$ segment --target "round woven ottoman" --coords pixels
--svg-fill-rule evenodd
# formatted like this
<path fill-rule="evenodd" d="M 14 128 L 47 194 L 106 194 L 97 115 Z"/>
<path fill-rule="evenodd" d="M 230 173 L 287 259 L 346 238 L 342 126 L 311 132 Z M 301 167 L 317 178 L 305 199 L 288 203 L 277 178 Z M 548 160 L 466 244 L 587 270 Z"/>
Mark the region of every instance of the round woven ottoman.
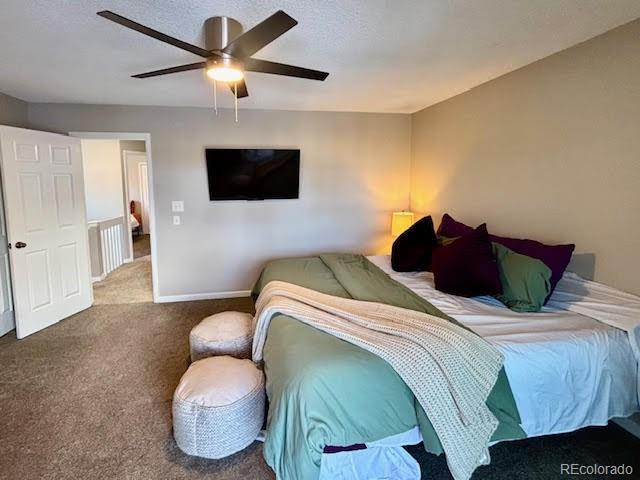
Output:
<path fill-rule="evenodd" d="M 174 437 L 180 449 L 187 454 L 212 459 L 223 458 L 244 449 L 256 439 L 263 425 L 265 405 L 264 374 L 249 360 L 244 360 L 226 356 L 220 356 L 203 359 L 193 363 L 182 377 L 173 397 L 173 423 Z"/>
<path fill-rule="evenodd" d="M 239 358 L 251 358 L 253 332 L 252 327 L 253 316 L 247 313 L 230 311 L 212 315 L 204 319 L 190 331 L 190 348 L 191 360 L 195 361 L 207 357 L 219 355 L 227 355 Z"/>

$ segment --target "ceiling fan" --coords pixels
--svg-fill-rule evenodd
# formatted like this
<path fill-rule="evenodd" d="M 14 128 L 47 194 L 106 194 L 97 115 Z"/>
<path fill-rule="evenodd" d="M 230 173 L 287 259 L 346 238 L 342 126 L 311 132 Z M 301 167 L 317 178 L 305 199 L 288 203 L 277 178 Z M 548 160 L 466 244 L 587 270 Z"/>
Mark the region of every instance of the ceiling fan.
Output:
<path fill-rule="evenodd" d="M 185 42 L 140 24 L 107 10 L 96 13 L 100 16 L 131 29 L 204 58 L 204 61 L 138 74 L 132 77 L 140 79 L 198 69 L 206 69 L 207 75 L 215 81 L 226 82 L 238 98 L 248 97 L 248 92 L 244 78 L 244 72 L 249 71 L 324 81 L 329 74 L 325 72 L 284 64 L 253 58 L 251 56 L 299 23 L 283 11 L 279 11 L 243 34 L 241 23 L 229 17 L 211 17 L 205 21 L 205 39 L 206 49 Z"/>

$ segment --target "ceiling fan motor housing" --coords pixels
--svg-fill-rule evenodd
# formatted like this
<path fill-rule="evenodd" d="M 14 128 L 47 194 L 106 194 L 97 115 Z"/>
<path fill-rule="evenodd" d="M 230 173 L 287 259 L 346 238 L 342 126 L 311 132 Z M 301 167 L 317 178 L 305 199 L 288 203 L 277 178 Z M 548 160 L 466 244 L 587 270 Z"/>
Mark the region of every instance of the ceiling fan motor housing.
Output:
<path fill-rule="evenodd" d="M 230 17 L 216 16 L 206 20 L 204 25 L 205 33 L 205 46 L 207 50 L 214 51 L 221 51 L 232 41 L 238 37 L 243 33 L 243 27 L 238 21 Z"/>

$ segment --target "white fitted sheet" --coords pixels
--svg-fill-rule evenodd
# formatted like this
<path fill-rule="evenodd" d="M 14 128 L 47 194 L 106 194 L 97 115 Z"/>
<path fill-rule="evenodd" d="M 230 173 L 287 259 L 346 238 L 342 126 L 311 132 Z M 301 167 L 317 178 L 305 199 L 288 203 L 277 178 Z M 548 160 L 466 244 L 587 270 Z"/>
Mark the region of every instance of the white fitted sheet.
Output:
<path fill-rule="evenodd" d="M 505 368 L 521 416 L 522 426 L 528 436 L 534 436 L 573 431 L 586 426 L 605 425 L 612 417 L 626 417 L 639 410 L 637 390 L 638 366 L 626 332 L 579 313 L 561 308 L 552 302 L 539 313 L 515 313 L 491 297 L 465 298 L 446 294 L 435 290 L 431 272 L 398 273 L 392 270 L 389 256 L 367 257 L 394 279 L 410 288 L 442 311 L 464 324 L 496 346 L 505 355 Z M 563 292 L 562 279 L 557 290 Z"/>

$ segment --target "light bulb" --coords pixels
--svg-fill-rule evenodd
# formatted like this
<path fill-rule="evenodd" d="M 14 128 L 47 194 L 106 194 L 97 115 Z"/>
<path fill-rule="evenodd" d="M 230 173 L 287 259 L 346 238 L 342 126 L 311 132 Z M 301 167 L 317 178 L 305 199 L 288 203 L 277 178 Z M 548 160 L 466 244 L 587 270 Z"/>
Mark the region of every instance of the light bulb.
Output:
<path fill-rule="evenodd" d="M 207 69 L 207 75 L 211 78 L 217 81 L 226 82 L 237 82 L 243 79 L 244 75 L 243 71 L 237 68 L 230 67 L 224 66 L 214 66 Z"/>

